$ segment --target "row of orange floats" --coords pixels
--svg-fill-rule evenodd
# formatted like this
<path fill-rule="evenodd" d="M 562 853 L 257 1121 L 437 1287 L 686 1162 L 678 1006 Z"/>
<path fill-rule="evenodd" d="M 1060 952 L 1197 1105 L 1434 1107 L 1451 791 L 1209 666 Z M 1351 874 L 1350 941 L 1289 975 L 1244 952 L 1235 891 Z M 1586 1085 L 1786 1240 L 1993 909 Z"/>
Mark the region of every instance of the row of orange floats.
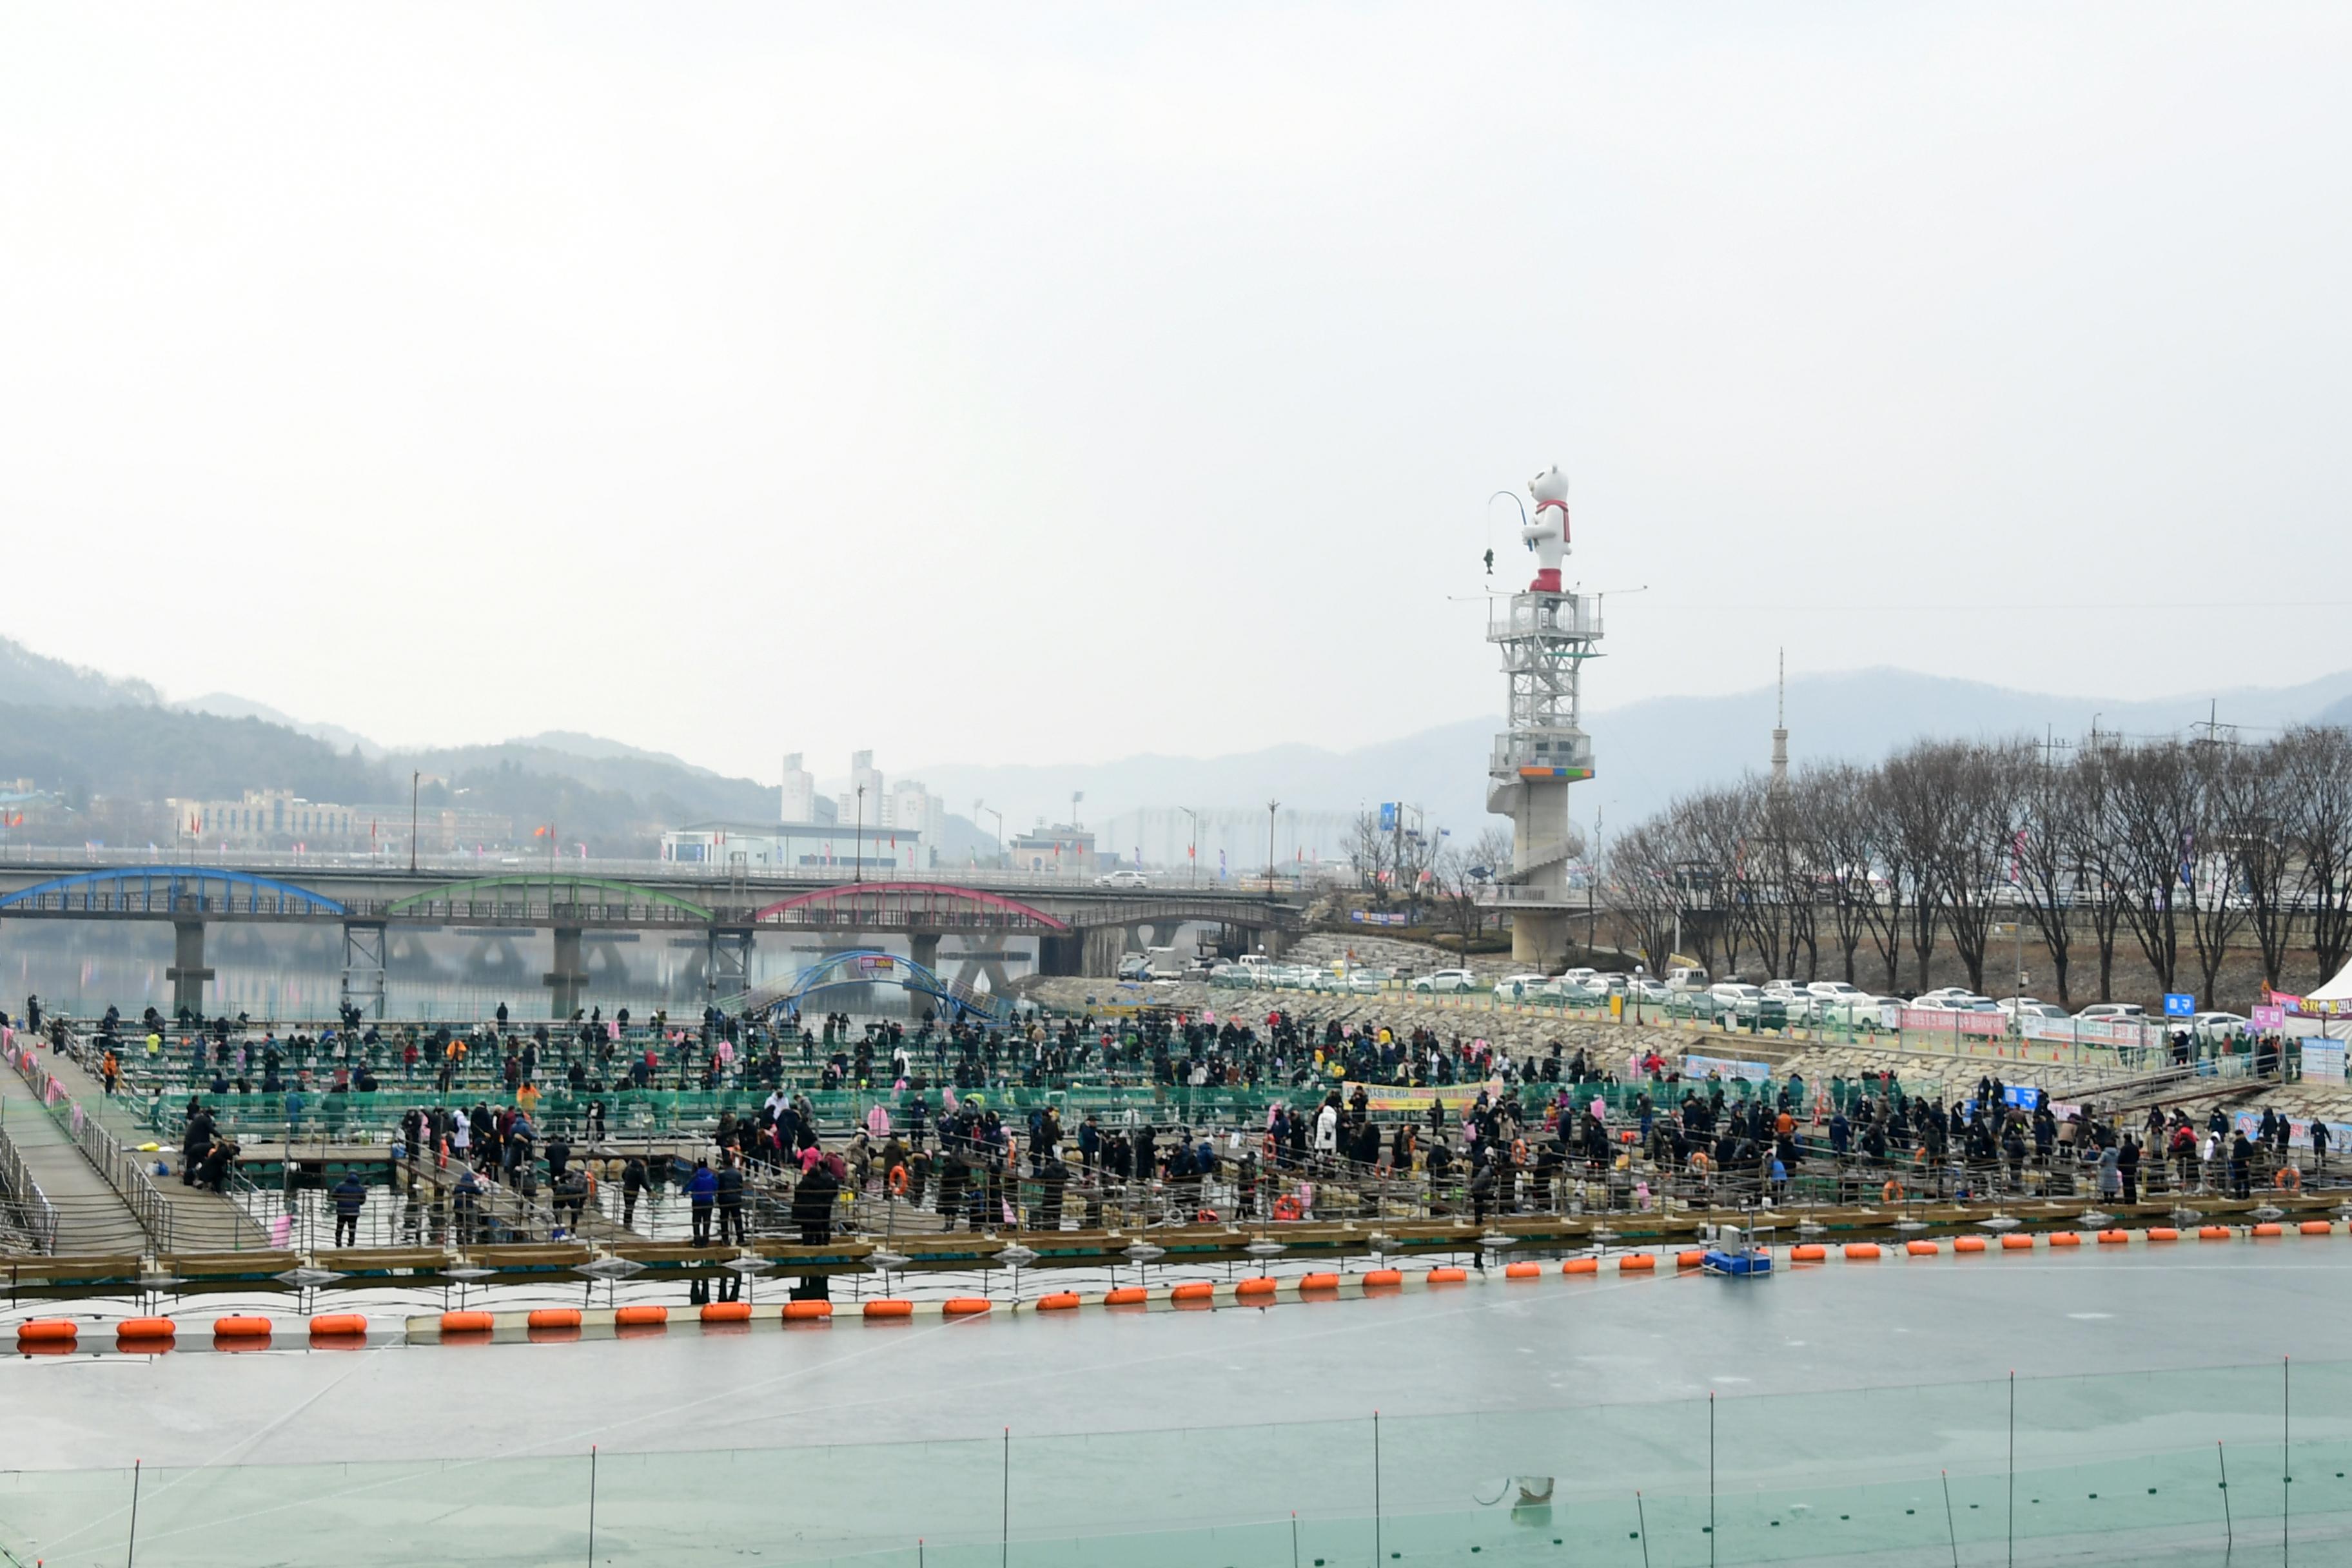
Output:
<path fill-rule="evenodd" d="M 159 1315 L 124 1319 L 113 1325 L 117 1348 L 142 1352 L 170 1350 L 177 1342 L 181 1324 L 175 1320 Z M 27 1353 L 72 1349 L 79 1342 L 79 1325 L 74 1319 L 32 1319 L 16 1325 L 18 1351 Z M 265 1315 L 230 1315 L 213 1320 L 210 1326 L 215 1346 L 257 1348 L 270 1341 L 277 1325 Z M 308 1319 L 308 1334 L 315 1341 L 364 1341 L 369 1320 L 362 1313 L 324 1313 Z"/>

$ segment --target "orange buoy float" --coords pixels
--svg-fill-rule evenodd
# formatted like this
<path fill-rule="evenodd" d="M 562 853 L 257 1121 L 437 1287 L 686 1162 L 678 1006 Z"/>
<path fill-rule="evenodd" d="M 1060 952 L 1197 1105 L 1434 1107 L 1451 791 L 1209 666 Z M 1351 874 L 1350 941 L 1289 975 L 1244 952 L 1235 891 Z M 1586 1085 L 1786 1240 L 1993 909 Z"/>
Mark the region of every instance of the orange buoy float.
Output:
<path fill-rule="evenodd" d="M 1843 1248 L 1843 1256 L 1849 1260 L 1877 1260 L 1881 1256 L 1881 1248 L 1878 1244 L 1870 1242 L 1845 1243 Z"/>
<path fill-rule="evenodd" d="M 2284 1230 L 2280 1224 L 2273 1222 L 2264 1222 L 2254 1225 L 2252 1233 L 2254 1237 L 2267 1237 L 2283 1236 Z"/>
<path fill-rule="evenodd" d="M 309 1321 L 309 1331 L 314 1338 L 362 1337 L 366 1334 L 368 1321 L 363 1313 L 330 1313 L 314 1315 Z"/>
<path fill-rule="evenodd" d="M 2081 1247 L 2083 1238 L 2078 1233 L 2068 1231 L 2053 1232 L 2046 1237 L 2048 1245 L 2053 1247 Z"/>
<path fill-rule="evenodd" d="M 2152 1242 L 2160 1241 L 2167 1242 L 2177 1241 L 2179 1237 L 2179 1231 L 2177 1227 L 2168 1226 L 2149 1227 L 2145 1233 L 2147 1239 Z"/>
<path fill-rule="evenodd" d="M 2096 1236 L 2096 1240 L 2101 1245 L 2105 1246 L 2128 1244 L 2129 1232 L 2119 1229 L 2101 1229 Z"/>
<path fill-rule="evenodd" d="M 1937 1255 L 1940 1250 L 1938 1244 L 1933 1241 L 1922 1239 L 1914 1239 L 1906 1243 L 1906 1251 L 1907 1255 L 1916 1257 Z"/>
<path fill-rule="evenodd" d="M 1509 1263 L 1503 1268 L 1506 1279 L 1519 1279 L 1540 1278 L 1542 1271 L 1540 1264 L 1523 1260 Z"/>
<path fill-rule="evenodd" d="M 2299 1225 L 2299 1233 L 2305 1235 L 2327 1235 L 2332 1233 L 2333 1226 L 2331 1222 L 2324 1220 L 2305 1220 Z"/>
<path fill-rule="evenodd" d="M 645 1327 L 666 1326 L 670 1313 L 666 1306 L 657 1304 L 633 1304 L 617 1308 L 614 1312 L 615 1327 Z"/>
<path fill-rule="evenodd" d="M 1680 1250 L 1675 1257 L 1678 1268 L 1691 1268 L 1703 1267 L 1706 1253 L 1702 1249 Z"/>
<path fill-rule="evenodd" d="M 1299 1289 L 1304 1291 L 1336 1290 L 1340 1283 L 1340 1276 L 1335 1272 L 1318 1272 L 1306 1275 L 1299 1281 Z"/>
<path fill-rule="evenodd" d="M 167 1317 L 140 1317 L 124 1320 L 116 1326 L 117 1341 L 172 1341 L 176 1335 L 176 1323 Z"/>
<path fill-rule="evenodd" d="M 1654 1270 L 1657 1262 L 1655 1255 L 1645 1253 L 1630 1253 L 1622 1256 L 1618 1261 L 1619 1272 Z"/>
<path fill-rule="evenodd" d="M 212 1327 L 215 1339 L 258 1339 L 270 1337 L 272 1322 L 268 1317 L 249 1315 L 231 1315 L 215 1320 Z"/>
<path fill-rule="evenodd" d="M 1468 1270 L 1459 1267 L 1440 1267 L 1429 1268 L 1424 1276 L 1424 1282 L 1430 1284 L 1465 1283 Z"/>
<path fill-rule="evenodd" d="M 1793 1262 L 1817 1262 L 1825 1260 L 1827 1254 L 1826 1247 L 1819 1244 L 1801 1244 L 1791 1247 L 1789 1253 L 1790 1259 Z"/>
<path fill-rule="evenodd" d="M 487 1334 L 495 1327 L 495 1320 L 490 1312 L 479 1310 L 453 1310 L 441 1313 L 439 1327 L 443 1336 L 457 1335 Z"/>
<path fill-rule="evenodd" d="M 526 1328 L 531 1331 L 576 1331 L 582 1324 L 582 1312 L 576 1309 L 541 1309 L 531 1310 L 527 1314 Z"/>
<path fill-rule="evenodd" d="M 1081 1304 L 1081 1298 L 1076 1292 L 1065 1291 L 1052 1293 L 1040 1297 L 1035 1304 L 1035 1310 L 1043 1311 L 1055 1311 L 1076 1310 Z"/>
<path fill-rule="evenodd" d="M 911 1318 L 914 1303 L 909 1300 L 883 1298 L 866 1300 L 863 1305 L 862 1315 L 868 1320 L 892 1320 Z"/>
<path fill-rule="evenodd" d="M 1597 1274 L 1599 1268 L 1599 1258 L 1591 1257 L 1569 1258 L 1563 1262 L 1560 1270 L 1562 1274 Z"/>
<path fill-rule="evenodd" d="M 834 1305 L 829 1300 L 796 1300 L 784 1302 L 781 1315 L 782 1320 L 790 1321 L 827 1321 L 833 1316 Z"/>
<path fill-rule="evenodd" d="M 1953 1250 L 1957 1253 L 1972 1254 L 1987 1251 L 1987 1243 L 1984 1237 L 1974 1236 L 1962 1236 L 1954 1238 Z"/>
<path fill-rule="evenodd" d="M 992 1303 L 988 1298 L 958 1297 L 947 1300 L 941 1308 L 944 1315 L 951 1317 L 977 1316 L 988 1313 L 992 1310 Z"/>
<path fill-rule="evenodd" d="M 1275 1294 L 1278 1282 L 1273 1278 L 1261 1276 L 1242 1279 L 1235 1286 L 1235 1296 L 1240 1297 L 1253 1297 Z"/>
<path fill-rule="evenodd" d="M 1401 1269 L 1387 1268 L 1367 1271 L 1362 1277 L 1363 1286 L 1368 1289 L 1393 1287 L 1402 1286 L 1402 1275 Z"/>
<path fill-rule="evenodd" d="M 740 1301 L 721 1301 L 703 1304 L 698 1310 L 699 1321 L 705 1323 L 731 1323 L 749 1322 L 752 1312 L 750 1303 Z"/>
<path fill-rule="evenodd" d="M 2229 1227 L 2219 1226 L 2205 1226 L 2199 1228 L 2198 1235 L 2200 1241 L 2226 1241 L 2231 1239 L 2232 1234 Z"/>
<path fill-rule="evenodd" d="M 2001 1249 L 2006 1250 L 2031 1250 L 2035 1245 L 2033 1237 L 2027 1235 L 2011 1234 L 2001 1237 Z"/>
<path fill-rule="evenodd" d="M 1170 1300 L 1204 1300 L 1213 1297 L 1214 1288 L 1213 1283 L 1208 1281 L 1189 1281 L 1177 1284 L 1171 1289 L 1169 1295 Z"/>
<path fill-rule="evenodd" d="M 1109 1306 L 1142 1305 L 1148 1301 L 1148 1292 L 1143 1287 L 1123 1287 L 1111 1289 L 1104 1296 L 1104 1304 Z"/>

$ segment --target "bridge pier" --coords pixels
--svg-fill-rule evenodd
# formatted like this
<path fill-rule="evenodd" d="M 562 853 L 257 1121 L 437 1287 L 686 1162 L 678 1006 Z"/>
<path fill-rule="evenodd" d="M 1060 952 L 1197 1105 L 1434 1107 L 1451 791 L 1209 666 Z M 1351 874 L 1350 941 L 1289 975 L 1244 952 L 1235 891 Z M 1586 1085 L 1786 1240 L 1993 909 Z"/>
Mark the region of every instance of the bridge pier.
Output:
<path fill-rule="evenodd" d="M 1084 932 L 1085 943 L 1082 973 L 1087 976 L 1108 977 L 1116 975 L 1119 963 L 1128 951 L 1129 931 L 1122 926 L 1088 927 Z"/>
<path fill-rule="evenodd" d="M 551 1018 L 560 1021 L 568 1020 L 579 1008 L 589 978 L 583 957 L 581 928 L 559 926 L 553 929 L 553 965 L 541 981 L 551 991 Z"/>
<path fill-rule="evenodd" d="M 341 1001 L 358 1006 L 365 1016 L 380 1020 L 385 1016 L 388 984 L 388 967 L 386 956 L 387 928 L 383 921 L 346 921 L 343 926 L 344 959 L 341 984 Z"/>
<path fill-rule="evenodd" d="M 174 962 L 165 972 L 173 987 L 173 1011 L 175 1016 L 184 1010 L 193 1013 L 203 1011 L 205 984 L 215 978 L 215 971 L 204 964 L 205 923 L 199 920 L 174 920 Z"/>
<path fill-rule="evenodd" d="M 751 989 L 750 974 L 754 935 L 750 926 L 713 926 L 709 932 L 706 961 L 706 987 L 708 1003 L 740 997 Z"/>

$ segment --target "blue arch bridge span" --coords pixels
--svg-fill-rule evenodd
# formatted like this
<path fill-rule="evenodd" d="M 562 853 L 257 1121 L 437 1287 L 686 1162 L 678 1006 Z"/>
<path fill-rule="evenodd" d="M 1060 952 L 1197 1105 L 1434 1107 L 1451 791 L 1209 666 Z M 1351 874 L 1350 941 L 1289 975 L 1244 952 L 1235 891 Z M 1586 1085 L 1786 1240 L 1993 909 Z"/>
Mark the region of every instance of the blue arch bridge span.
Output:
<path fill-rule="evenodd" d="M 970 973 L 951 981 L 940 978 L 940 939 L 950 935 L 986 945 L 1002 937 L 1027 940 L 1040 973 L 1110 973 L 1121 951 L 1192 921 L 1213 922 L 1255 944 L 1277 944 L 1304 922 L 1295 901 L 1236 889 L 1100 889 L 1084 884 L 1011 893 L 947 882 L 911 880 L 815 885 L 789 892 L 683 878 L 672 886 L 553 869 L 451 880 L 373 868 L 300 868 L 298 879 L 227 866 L 155 864 L 98 868 L 62 876 L 0 866 L 0 920 L 169 921 L 173 925 L 173 1008 L 202 1012 L 205 986 L 205 934 L 208 924 L 247 921 L 339 923 L 344 938 L 343 997 L 376 1017 L 385 1010 L 388 932 L 458 926 L 550 931 L 554 962 L 543 977 L 552 1017 L 566 1018 L 580 1006 L 590 978 L 583 958 L 583 933 L 602 930 L 661 930 L 699 935 L 706 947 L 707 993 L 714 999 L 754 1003 L 751 954 L 760 933 L 804 933 L 845 945 L 803 973 L 871 949 L 856 939 L 903 935 L 911 952 L 910 994 L 930 994 L 961 1011 L 977 1012 L 1007 984 L 1002 952 L 966 962 Z"/>

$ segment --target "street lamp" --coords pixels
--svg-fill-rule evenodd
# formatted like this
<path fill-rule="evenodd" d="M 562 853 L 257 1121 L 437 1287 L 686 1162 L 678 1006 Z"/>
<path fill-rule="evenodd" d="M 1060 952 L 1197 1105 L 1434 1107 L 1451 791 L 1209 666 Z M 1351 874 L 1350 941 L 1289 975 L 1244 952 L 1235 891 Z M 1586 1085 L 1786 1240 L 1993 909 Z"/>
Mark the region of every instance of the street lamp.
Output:
<path fill-rule="evenodd" d="M 1188 848 L 1188 860 L 1191 866 L 1190 885 L 1197 889 L 1198 859 L 1198 813 L 1192 808 L 1179 808 L 1191 821 L 1192 832 Z"/>
<path fill-rule="evenodd" d="M 1003 869 L 1004 854 L 1003 839 L 1003 813 L 985 806 L 984 801 L 976 799 L 973 807 L 974 819 L 984 813 L 995 818 L 996 838 L 996 868 Z"/>
<path fill-rule="evenodd" d="M 421 780 L 421 772 L 412 772 L 412 819 L 410 871 L 414 874 L 417 869 L 418 795 Z"/>
<path fill-rule="evenodd" d="M 863 847 L 862 817 L 863 797 L 867 788 L 863 783 L 856 786 L 856 831 L 853 842 L 853 884 L 862 884 L 862 851 Z"/>
<path fill-rule="evenodd" d="M 1279 805 L 1278 799 L 1268 799 L 1269 821 L 1267 889 L 1270 895 L 1274 889 L 1275 880 L 1276 815 Z"/>

